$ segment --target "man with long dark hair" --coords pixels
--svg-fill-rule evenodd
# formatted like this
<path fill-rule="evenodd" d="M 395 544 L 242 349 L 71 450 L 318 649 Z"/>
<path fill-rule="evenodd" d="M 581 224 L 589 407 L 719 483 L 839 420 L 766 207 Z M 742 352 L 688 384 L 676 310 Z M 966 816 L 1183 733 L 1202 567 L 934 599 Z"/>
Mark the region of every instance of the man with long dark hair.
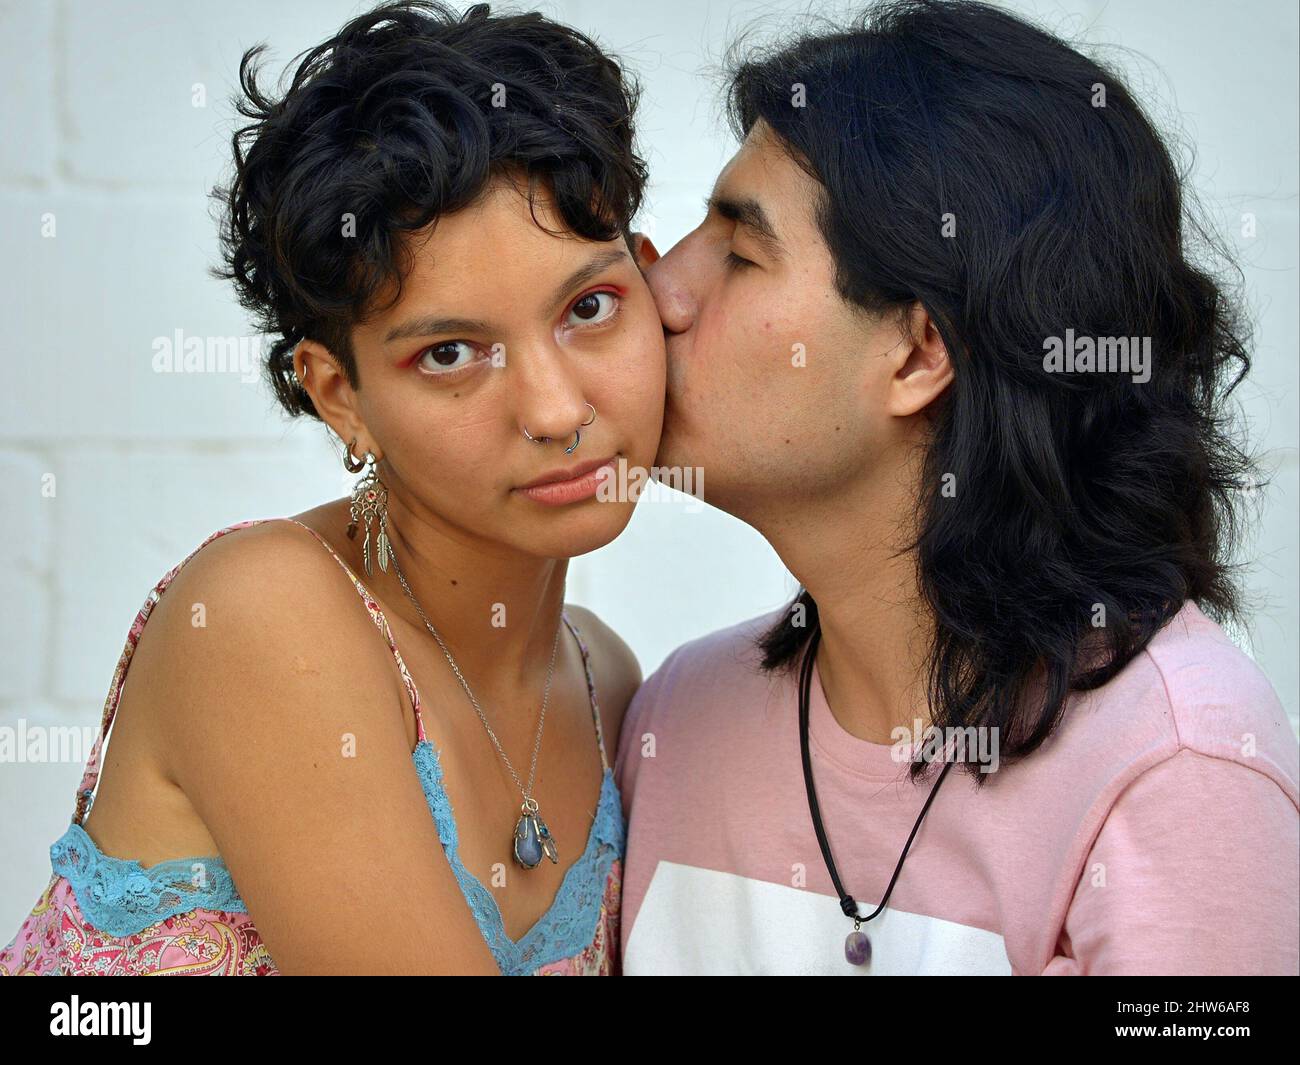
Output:
<path fill-rule="evenodd" d="M 729 107 L 742 147 L 718 177 L 704 221 L 649 271 L 668 341 L 669 392 L 659 464 L 705 468 L 710 502 L 760 530 L 802 585 L 791 606 L 679 647 L 638 693 L 623 728 L 617 768 L 630 819 L 623 925 L 625 972 L 1128 973 L 1295 973 L 1297 969 L 1297 745 L 1270 682 L 1219 626 L 1240 611 L 1230 561 L 1254 467 L 1229 415 L 1228 393 L 1249 367 L 1247 334 L 1211 263 L 1191 260 L 1210 235 L 1190 215 L 1169 149 L 1116 75 L 1018 17 L 978 3 L 910 1 L 879 6 L 842 32 L 808 36 L 737 66 Z"/>

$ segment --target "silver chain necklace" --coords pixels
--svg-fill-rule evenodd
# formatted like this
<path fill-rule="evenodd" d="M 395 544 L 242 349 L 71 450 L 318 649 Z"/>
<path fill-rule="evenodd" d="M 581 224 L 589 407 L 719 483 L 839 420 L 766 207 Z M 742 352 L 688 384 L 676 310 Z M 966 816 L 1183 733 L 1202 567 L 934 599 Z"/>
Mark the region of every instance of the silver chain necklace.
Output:
<path fill-rule="evenodd" d="M 523 797 L 521 813 L 512 835 L 512 852 L 517 863 L 525 869 L 536 868 L 546 856 L 553 864 L 559 861 L 555 842 L 546 824 L 538 814 L 538 805 L 532 795 L 538 756 L 562 623 L 557 626 L 545 687 L 541 713 L 532 758 L 528 787 L 524 787 L 451 653 L 413 594 L 391 548 L 390 541 L 387 553 L 404 591 L 422 620 L 439 645 L 484 726 L 498 753 L 506 765 Z"/>

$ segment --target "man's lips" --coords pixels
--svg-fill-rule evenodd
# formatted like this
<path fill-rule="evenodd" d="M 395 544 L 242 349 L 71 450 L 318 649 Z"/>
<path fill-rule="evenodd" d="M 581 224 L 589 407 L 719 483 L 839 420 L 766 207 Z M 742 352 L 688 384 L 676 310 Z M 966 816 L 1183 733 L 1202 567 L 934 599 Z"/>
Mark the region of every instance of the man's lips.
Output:
<path fill-rule="evenodd" d="M 557 484 L 577 479 L 615 461 L 616 455 L 611 455 L 607 457 L 575 464 L 569 467 L 556 468 L 546 472 L 534 480 L 518 486 L 521 490 L 546 485 Z"/>

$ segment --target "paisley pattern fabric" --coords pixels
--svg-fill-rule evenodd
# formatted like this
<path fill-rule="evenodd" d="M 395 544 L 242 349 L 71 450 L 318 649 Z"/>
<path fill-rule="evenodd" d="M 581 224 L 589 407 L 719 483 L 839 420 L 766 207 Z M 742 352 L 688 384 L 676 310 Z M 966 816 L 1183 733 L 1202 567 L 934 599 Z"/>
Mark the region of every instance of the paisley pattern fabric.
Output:
<path fill-rule="evenodd" d="M 0 954 L 0 974 L 15 975 L 279 975 L 268 951 L 247 913 L 198 908 L 163 918 L 131 934 L 117 935 L 97 929 L 84 915 L 69 879 L 55 875 L 31 912 L 14 942 Z"/>
<path fill-rule="evenodd" d="M 0 953 L 0 975 L 278 975 L 278 971 L 237 890 L 227 867 L 219 856 L 176 859 L 145 868 L 133 860 L 104 855 L 81 826 L 93 802 L 105 743 L 139 635 L 163 591 L 191 557 L 218 537 L 274 518 L 233 524 L 212 534 L 154 586 L 132 625 L 107 698 L 100 733 L 88 760 L 69 829 L 50 848 L 53 877 L 11 942 Z M 508 939 L 495 897 L 461 863 L 457 830 L 437 750 L 425 734 L 418 693 L 377 602 L 347 564 L 316 531 L 298 522 L 328 549 L 354 585 L 395 658 L 415 712 L 418 738 L 412 759 L 446 855 L 468 905 L 504 975 L 613 975 L 619 973 L 619 921 L 626 832 L 620 795 L 608 761 L 587 646 L 566 613 L 561 616 L 581 649 L 603 774 L 597 811 L 584 853 L 566 872 L 552 906 L 519 941 Z"/>

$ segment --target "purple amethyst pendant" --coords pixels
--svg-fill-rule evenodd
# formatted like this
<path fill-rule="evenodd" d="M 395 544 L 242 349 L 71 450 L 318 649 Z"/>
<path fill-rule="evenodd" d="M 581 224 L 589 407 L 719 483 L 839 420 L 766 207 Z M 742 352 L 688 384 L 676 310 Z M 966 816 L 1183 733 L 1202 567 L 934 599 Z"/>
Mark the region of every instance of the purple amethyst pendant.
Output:
<path fill-rule="evenodd" d="M 859 930 L 855 921 L 855 930 L 848 935 L 845 942 L 845 957 L 849 964 L 857 966 L 865 966 L 870 964 L 871 956 L 871 944 L 868 936 L 863 932 Z"/>

